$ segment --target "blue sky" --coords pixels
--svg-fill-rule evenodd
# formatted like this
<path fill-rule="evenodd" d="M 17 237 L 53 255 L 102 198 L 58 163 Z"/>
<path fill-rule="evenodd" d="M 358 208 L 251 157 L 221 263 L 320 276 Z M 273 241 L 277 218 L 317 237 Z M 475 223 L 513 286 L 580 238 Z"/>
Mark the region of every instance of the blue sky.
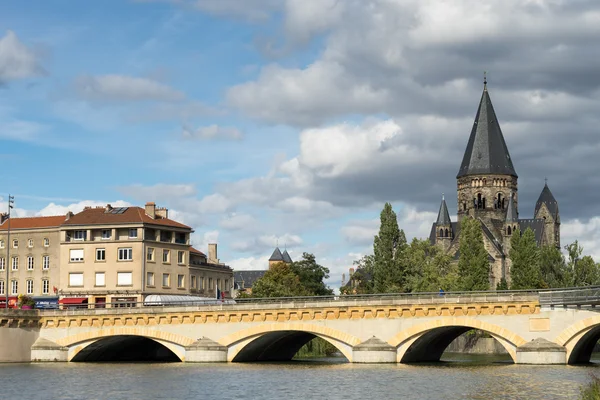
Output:
<path fill-rule="evenodd" d="M 482 70 L 488 70 L 490 92 L 520 179 L 521 217 L 531 213 L 545 176 L 562 209 L 564 242 L 579 238 L 588 252 L 600 258 L 600 218 L 594 177 L 587 172 L 597 168 L 600 85 L 597 36 L 600 29 L 600 7 L 592 2 L 579 3 L 463 0 L 457 2 L 402 0 L 156 0 L 84 2 L 38 0 L 0 3 L 0 154 L 2 191 L 16 195 L 17 215 L 61 214 L 91 204 L 143 204 L 149 200 L 170 208 L 172 216 L 195 227 L 194 245 L 205 251 L 209 241 L 218 241 L 221 260 L 239 269 L 264 269 L 275 244 L 286 245 L 295 259 L 306 250 L 331 269 L 330 285 L 338 287 L 342 272 L 370 248 L 384 201 L 392 201 L 408 237 L 425 237 L 437 213 L 441 193 L 445 193 L 452 213 L 455 209 L 456 176 L 481 92 Z M 579 193 L 588 195 L 587 208 L 578 205 Z"/>

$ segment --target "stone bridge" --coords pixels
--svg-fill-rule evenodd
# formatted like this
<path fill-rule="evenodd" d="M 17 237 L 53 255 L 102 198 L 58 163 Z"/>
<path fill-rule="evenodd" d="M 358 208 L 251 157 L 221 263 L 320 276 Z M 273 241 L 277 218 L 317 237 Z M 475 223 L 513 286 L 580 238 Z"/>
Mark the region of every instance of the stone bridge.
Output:
<path fill-rule="evenodd" d="M 315 337 L 320 337 L 332 344 L 351 362 L 402 363 L 439 360 L 446 347 L 458 336 L 472 329 L 478 329 L 488 333 L 502 345 L 515 363 L 556 364 L 588 362 L 594 346 L 600 337 L 600 314 L 594 306 L 552 306 L 541 303 L 538 293 L 511 293 L 489 292 L 480 294 L 395 296 L 384 297 L 278 300 L 268 303 L 242 303 L 227 305 L 171 307 L 151 307 L 9 312 L 0 315 L 0 361 L 77 361 L 159 359 L 190 362 L 263 361 L 290 360 L 302 346 Z"/>

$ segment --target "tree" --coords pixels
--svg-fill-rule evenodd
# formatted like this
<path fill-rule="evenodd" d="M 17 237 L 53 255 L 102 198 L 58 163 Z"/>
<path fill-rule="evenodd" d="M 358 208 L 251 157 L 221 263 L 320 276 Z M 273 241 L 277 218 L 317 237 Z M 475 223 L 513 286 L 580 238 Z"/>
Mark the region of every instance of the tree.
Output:
<path fill-rule="evenodd" d="M 511 270 L 511 289 L 530 289 L 541 288 L 542 281 L 540 267 L 540 251 L 537 245 L 534 232 L 528 227 L 522 235 L 519 230 L 513 232 L 511 240 L 511 249 L 509 255 L 512 263 Z"/>
<path fill-rule="evenodd" d="M 292 270 L 291 266 L 284 263 L 278 263 L 273 265 L 264 275 L 253 284 L 251 297 L 282 297 L 307 296 L 312 294 L 301 284 L 299 276 Z"/>
<path fill-rule="evenodd" d="M 596 285 L 600 284 L 600 273 L 598 270 L 598 266 L 590 256 L 582 256 L 583 252 L 583 247 L 579 245 L 578 241 L 577 241 L 565 246 L 568 254 L 567 271 L 571 278 L 569 286 L 583 286 Z"/>
<path fill-rule="evenodd" d="M 508 284 L 505 278 L 501 278 L 501 279 L 498 283 L 496 287 L 496 290 L 507 290 L 509 289 Z"/>
<path fill-rule="evenodd" d="M 300 283 L 310 295 L 320 296 L 333 294 L 333 290 L 324 284 L 324 280 L 329 278 L 329 269 L 318 264 L 313 254 L 304 252 L 300 261 L 293 262 L 291 265 L 291 270 L 299 277 Z"/>
<path fill-rule="evenodd" d="M 461 220 L 461 228 L 459 246 L 460 255 L 458 264 L 459 286 L 460 290 L 468 291 L 485 290 L 489 289 L 490 285 L 489 276 L 489 266 L 488 253 L 485 248 L 482 234 L 481 223 L 477 220 L 470 217 L 466 217 Z"/>
<path fill-rule="evenodd" d="M 355 269 L 354 275 L 350 277 L 347 285 L 340 288 L 340 293 L 345 294 L 368 294 L 373 293 L 373 283 L 374 255 L 365 255 L 360 259 L 353 262 Z"/>
<path fill-rule="evenodd" d="M 373 280 L 373 288 L 375 293 L 380 293 L 399 292 L 403 290 L 404 271 L 400 262 L 403 253 L 406 247 L 406 238 L 403 231 L 399 230 L 396 215 L 390 203 L 386 203 L 380 215 L 380 228 L 379 233 L 374 239 L 374 257 Z"/>
<path fill-rule="evenodd" d="M 451 257 L 444 252 L 440 247 L 431 244 L 428 239 L 419 240 L 415 237 L 405 252 L 405 265 L 410 266 L 407 270 L 406 290 L 416 292 L 433 292 L 443 288 L 446 291 L 456 290 L 458 279 L 456 264 L 452 262 Z"/>
<path fill-rule="evenodd" d="M 568 287 L 572 285 L 572 278 L 569 273 L 564 257 L 560 250 L 556 247 L 551 245 L 545 245 L 540 250 L 540 263 L 541 281 L 542 279 L 541 287 L 546 288 L 551 288 Z"/>

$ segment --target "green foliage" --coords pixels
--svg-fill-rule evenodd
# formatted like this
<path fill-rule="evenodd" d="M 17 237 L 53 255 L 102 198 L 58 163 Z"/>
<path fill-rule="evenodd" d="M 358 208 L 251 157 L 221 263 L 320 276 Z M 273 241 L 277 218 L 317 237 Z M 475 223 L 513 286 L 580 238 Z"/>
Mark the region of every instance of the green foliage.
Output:
<path fill-rule="evenodd" d="M 481 223 L 477 220 L 470 217 L 466 217 L 461 220 L 461 228 L 459 246 L 460 255 L 458 264 L 459 286 L 460 290 L 469 291 L 488 290 L 490 285 L 489 280 L 489 265 L 488 254 L 484 246 L 481 227 Z"/>
<path fill-rule="evenodd" d="M 542 287 L 542 281 L 540 267 L 540 251 L 537 245 L 534 232 L 528 227 L 522 235 L 519 230 L 513 232 L 511 243 L 510 258 L 512 263 L 511 270 L 511 289 L 519 290 L 520 289 L 533 289 Z"/>
<path fill-rule="evenodd" d="M 572 278 L 571 282 L 573 286 L 587 286 L 600 284 L 600 273 L 598 265 L 594 261 L 591 256 L 582 256 L 584 248 L 579 245 L 578 241 L 577 241 L 564 247 L 568 253 L 567 269 Z"/>
<path fill-rule="evenodd" d="M 587 385 L 581 388 L 580 389 L 580 393 L 579 400 L 596 400 L 600 399 L 600 379 L 596 375 L 590 374 L 592 381 Z"/>
<path fill-rule="evenodd" d="M 386 203 L 380 215 L 380 219 L 381 223 L 379 233 L 374 239 L 374 247 L 373 289 L 375 293 L 390 293 L 403 291 L 404 277 L 404 271 L 400 262 L 403 253 L 406 247 L 406 238 L 403 231 L 399 230 L 396 214 L 393 210 L 390 203 Z"/>
<path fill-rule="evenodd" d="M 367 294 L 374 293 L 372 275 L 373 277 L 374 263 L 374 255 L 366 255 L 352 263 L 355 267 L 355 272 L 353 276 L 349 278 L 350 285 L 340 287 L 340 294 Z"/>
<path fill-rule="evenodd" d="M 458 273 L 456 264 L 452 262 L 451 257 L 445 253 L 440 247 L 431 244 L 428 239 L 419 240 L 415 237 L 407 248 L 404 255 L 405 265 L 409 266 L 407 273 L 407 281 L 406 290 L 414 292 L 433 292 L 442 289 L 445 291 L 457 290 Z"/>
<path fill-rule="evenodd" d="M 333 355 L 338 352 L 337 348 L 327 341 L 318 337 L 316 337 L 310 341 L 303 346 L 296 354 L 293 358 L 302 358 L 325 357 L 329 357 Z"/>
<path fill-rule="evenodd" d="M 509 289 L 508 284 L 505 278 L 501 278 L 497 285 L 496 290 L 507 290 Z"/>
<path fill-rule="evenodd" d="M 300 261 L 294 262 L 291 265 L 291 270 L 300 278 L 300 283 L 311 295 L 320 296 L 333 294 L 333 290 L 325 285 L 324 280 L 329 278 L 329 269 L 318 264 L 315 259 L 315 255 L 304 252 Z"/>
<path fill-rule="evenodd" d="M 551 245 L 545 245 L 540 250 L 540 270 L 542 283 L 541 284 L 541 288 L 551 288 L 568 287 L 572 285 L 572 277 L 567 268 L 564 256 L 559 249 Z"/>
<path fill-rule="evenodd" d="M 293 271 L 291 266 L 284 263 L 278 263 L 273 265 L 264 275 L 253 284 L 251 297 L 281 297 L 308 296 L 312 294 L 301 284 L 301 281 L 297 274 Z"/>

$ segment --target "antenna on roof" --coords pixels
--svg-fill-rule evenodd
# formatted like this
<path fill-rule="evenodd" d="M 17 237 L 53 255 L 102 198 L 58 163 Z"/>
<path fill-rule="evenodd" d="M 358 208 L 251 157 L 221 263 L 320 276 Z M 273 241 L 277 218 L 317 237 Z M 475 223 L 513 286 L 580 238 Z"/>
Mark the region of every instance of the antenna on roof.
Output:
<path fill-rule="evenodd" d="M 545 185 L 547 185 L 547 181 L 548 181 L 547 177 L 543 178 L 545 179 Z"/>
<path fill-rule="evenodd" d="M 484 80 L 483 84 L 484 82 L 484 88 L 487 84 L 487 71 L 484 71 Z"/>
<path fill-rule="evenodd" d="M 442 193 L 442 201 L 444 201 L 444 193 Z"/>

